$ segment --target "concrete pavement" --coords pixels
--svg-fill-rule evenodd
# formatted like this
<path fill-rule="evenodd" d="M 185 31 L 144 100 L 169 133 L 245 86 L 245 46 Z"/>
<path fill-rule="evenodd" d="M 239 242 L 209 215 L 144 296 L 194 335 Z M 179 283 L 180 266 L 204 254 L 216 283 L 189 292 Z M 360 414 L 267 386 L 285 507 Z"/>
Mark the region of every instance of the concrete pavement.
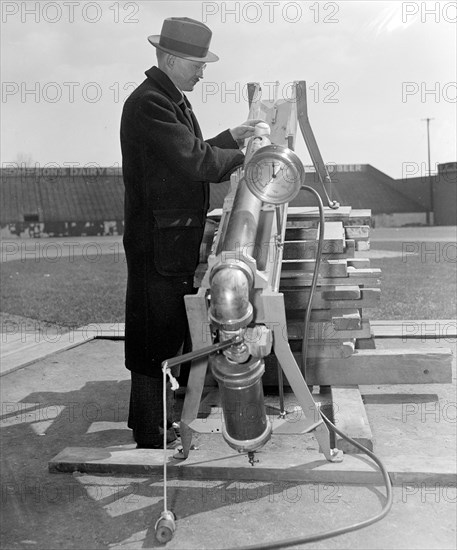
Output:
<path fill-rule="evenodd" d="M 123 341 L 94 340 L 67 351 L 61 352 L 4 376 L 2 380 L 2 548 L 55 549 L 59 548 L 116 549 L 156 548 L 154 525 L 163 507 L 161 477 L 116 475 L 50 474 L 47 468 L 48 461 L 64 448 L 70 446 L 101 447 L 132 444 L 131 432 L 126 427 L 130 378 L 123 366 Z M 385 500 L 383 487 L 315 483 L 310 484 L 273 480 L 266 482 L 241 482 L 234 478 L 208 481 L 174 480 L 170 481 L 169 506 L 177 515 L 177 530 L 167 549 L 225 549 L 314 533 L 357 522 L 377 513 Z M 375 452 L 381 457 L 401 455 L 419 457 L 455 456 L 455 374 L 453 384 L 426 386 L 363 386 L 361 390 L 375 440 Z M 394 488 L 394 508 L 384 520 L 366 529 L 307 546 L 318 549 L 455 549 L 456 484 L 425 480 Z M 218 435 L 196 437 L 196 445 L 206 450 L 226 445 Z M 317 450 L 313 436 L 301 436 L 297 446 L 310 454 Z M 281 437 L 275 437 L 265 451 L 281 453 Z"/>

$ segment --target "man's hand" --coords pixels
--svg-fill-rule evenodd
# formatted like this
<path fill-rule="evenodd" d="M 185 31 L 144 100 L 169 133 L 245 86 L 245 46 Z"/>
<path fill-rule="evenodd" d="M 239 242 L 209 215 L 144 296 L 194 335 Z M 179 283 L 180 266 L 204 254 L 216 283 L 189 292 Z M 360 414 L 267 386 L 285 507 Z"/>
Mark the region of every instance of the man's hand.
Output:
<path fill-rule="evenodd" d="M 245 139 L 252 137 L 254 134 L 255 125 L 261 122 L 265 122 L 261 119 L 253 119 L 245 121 L 242 125 L 236 127 L 229 130 L 233 138 L 237 143 L 240 147 L 244 146 Z"/>

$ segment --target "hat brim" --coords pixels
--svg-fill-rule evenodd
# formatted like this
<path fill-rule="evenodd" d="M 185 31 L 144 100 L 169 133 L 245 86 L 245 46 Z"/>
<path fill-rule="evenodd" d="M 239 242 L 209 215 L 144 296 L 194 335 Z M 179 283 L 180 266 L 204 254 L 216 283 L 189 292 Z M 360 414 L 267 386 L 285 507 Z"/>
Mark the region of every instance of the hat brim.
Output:
<path fill-rule="evenodd" d="M 160 35 L 152 35 L 148 37 L 148 41 L 155 47 L 160 50 L 175 56 L 192 61 L 203 62 L 207 63 L 210 62 L 215 62 L 219 60 L 219 57 L 212 52 L 208 51 L 206 56 L 202 57 L 196 57 L 188 55 L 162 47 L 159 42 L 160 40 Z"/>

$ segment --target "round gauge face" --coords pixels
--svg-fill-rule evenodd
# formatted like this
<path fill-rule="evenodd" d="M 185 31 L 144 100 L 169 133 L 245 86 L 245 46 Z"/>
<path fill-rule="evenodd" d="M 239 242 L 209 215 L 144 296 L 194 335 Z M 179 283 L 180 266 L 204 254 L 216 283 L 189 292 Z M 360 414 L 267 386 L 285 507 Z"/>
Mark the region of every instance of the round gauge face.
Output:
<path fill-rule="evenodd" d="M 244 175 L 248 188 L 256 197 L 265 202 L 273 204 L 282 204 L 291 201 L 298 193 L 304 180 L 304 169 L 300 160 L 296 154 L 288 148 L 276 145 L 268 145 L 257 150 L 245 166 Z"/>

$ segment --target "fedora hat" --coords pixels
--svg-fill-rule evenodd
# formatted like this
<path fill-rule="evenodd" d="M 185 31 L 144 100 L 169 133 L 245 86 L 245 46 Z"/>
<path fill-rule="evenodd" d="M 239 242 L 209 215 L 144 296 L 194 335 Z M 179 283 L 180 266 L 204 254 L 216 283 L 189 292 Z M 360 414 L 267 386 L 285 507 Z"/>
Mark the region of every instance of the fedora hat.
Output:
<path fill-rule="evenodd" d="M 148 37 L 148 41 L 155 47 L 163 51 L 181 58 L 187 59 L 192 61 L 211 62 L 218 61 L 219 57 L 209 51 L 209 47 L 212 35 L 212 31 L 204 24 L 198 21 L 188 18 L 178 18 L 172 17 L 164 20 L 160 35 L 152 35 Z"/>

